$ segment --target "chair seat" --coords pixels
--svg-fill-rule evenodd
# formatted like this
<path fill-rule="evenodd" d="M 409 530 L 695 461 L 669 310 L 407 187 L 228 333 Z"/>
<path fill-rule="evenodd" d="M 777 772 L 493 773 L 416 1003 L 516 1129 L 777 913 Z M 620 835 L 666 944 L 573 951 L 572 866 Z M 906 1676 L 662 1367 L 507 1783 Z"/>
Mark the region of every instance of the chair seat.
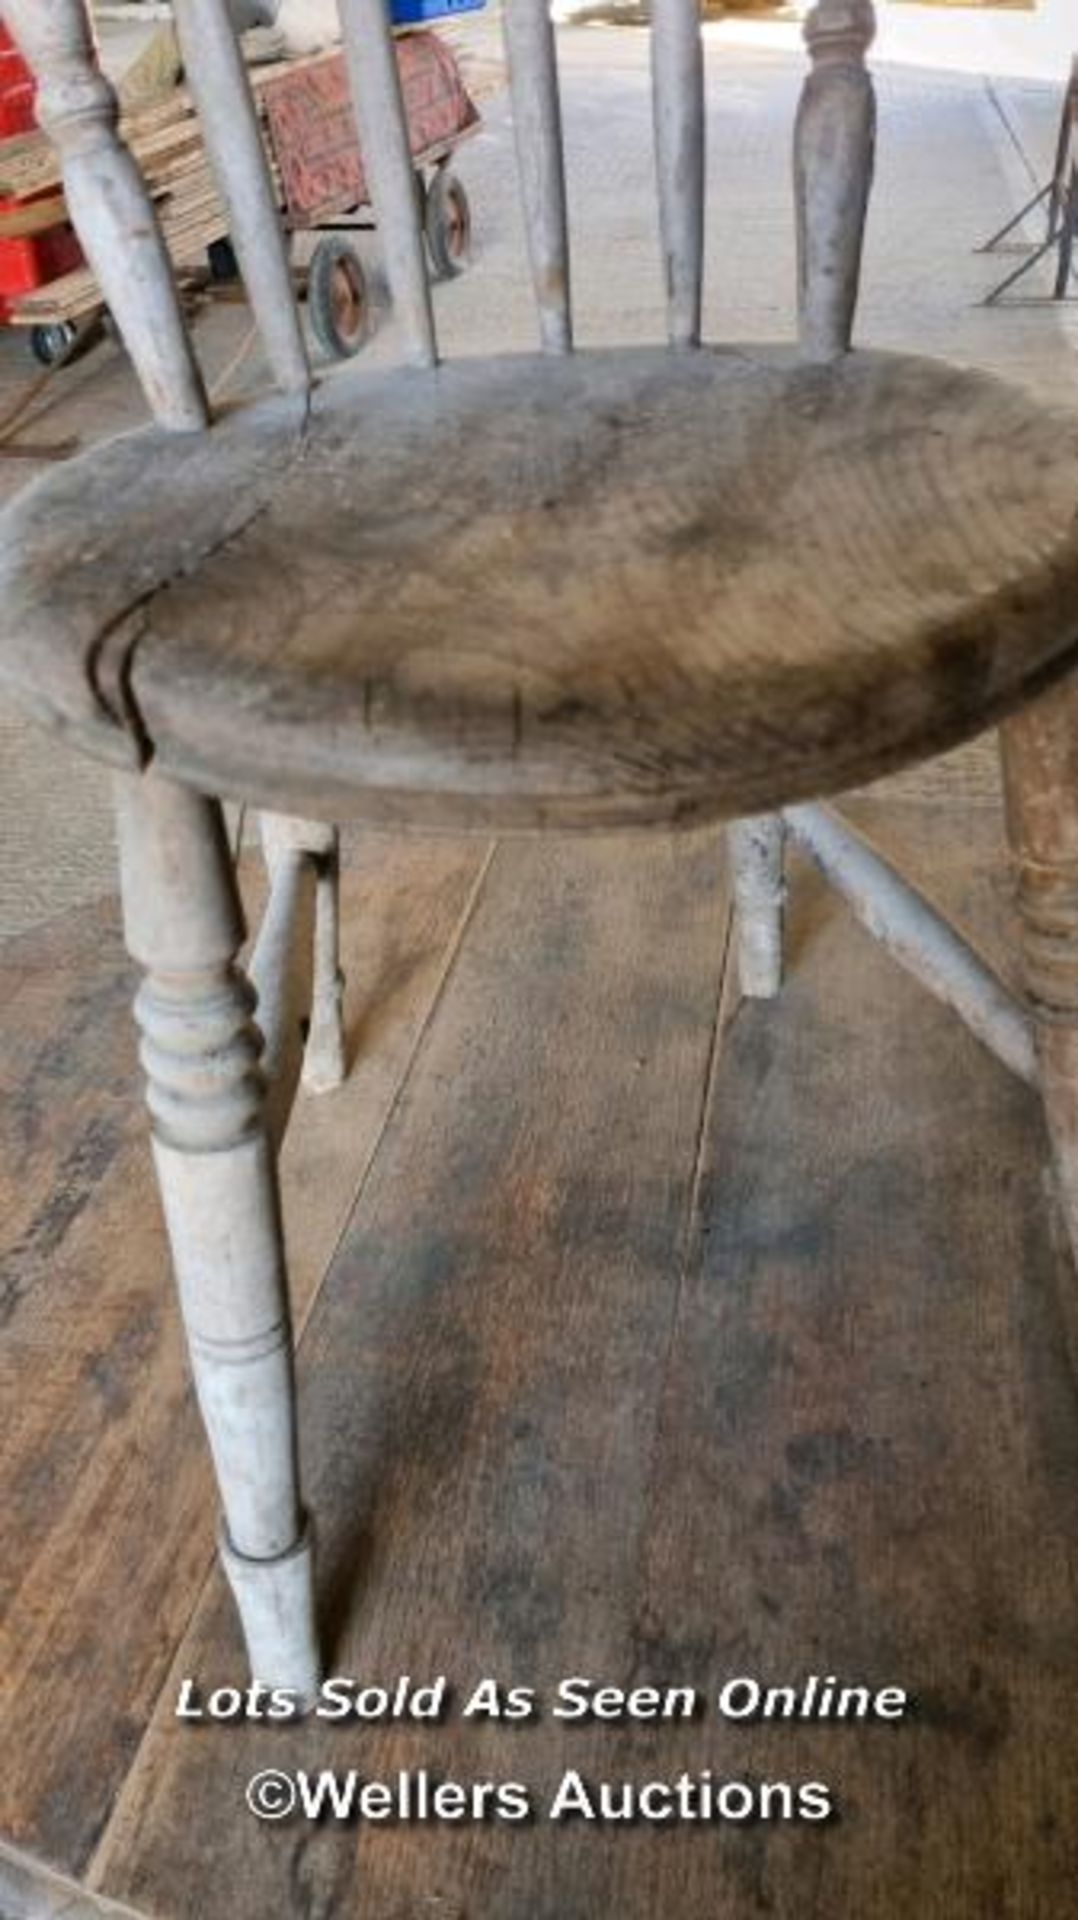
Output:
<path fill-rule="evenodd" d="M 279 398 L 234 414 L 205 435 L 131 434 L 39 480 L 0 519 L 0 678 L 7 692 L 98 755 L 125 765 L 147 759 L 201 788 L 291 811 L 388 823 L 517 827 L 685 822 L 751 811 L 860 782 L 972 735 L 1078 658 L 1078 417 L 1037 406 L 997 380 L 917 358 L 860 352 L 832 367 L 806 366 L 784 349 L 629 350 L 460 362 L 431 373 L 343 376 L 317 390 L 310 408 Z"/>

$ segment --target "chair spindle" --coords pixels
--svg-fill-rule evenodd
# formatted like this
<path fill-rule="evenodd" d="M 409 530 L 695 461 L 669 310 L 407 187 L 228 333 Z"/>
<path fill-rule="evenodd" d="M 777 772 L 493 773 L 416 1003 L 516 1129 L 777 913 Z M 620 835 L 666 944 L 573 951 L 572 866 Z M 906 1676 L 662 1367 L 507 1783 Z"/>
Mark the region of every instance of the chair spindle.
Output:
<path fill-rule="evenodd" d="M 38 82 L 37 111 L 40 124 L 57 146 L 69 216 L 127 348 L 147 400 L 160 425 L 185 432 L 207 426 L 209 416 L 199 370 L 186 331 L 168 254 L 151 200 L 136 163 L 117 132 L 118 106 L 115 93 L 97 66 L 84 0 L 1 0 L 0 13 Z"/>
<path fill-rule="evenodd" d="M 229 215 L 231 233 L 244 280 L 275 379 L 285 391 L 306 391 L 310 386 L 310 375 L 277 203 L 269 173 L 251 89 L 226 0 L 175 0 L 174 13 L 187 77 L 218 186 Z"/>
<path fill-rule="evenodd" d="M 705 117 L 703 47 L 697 0 L 652 0 L 652 86 L 655 151 L 669 340 L 674 347 L 699 345 L 701 330 L 705 192 Z"/>
<path fill-rule="evenodd" d="M 796 121 L 794 155 L 797 220 L 799 333 L 803 354 L 810 360 L 829 361 L 850 349 L 858 290 L 864 230 L 873 172 L 876 116 L 874 91 L 864 57 L 876 31 L 872 0 L 820 0 L 806 20 L 805 37 L 813 65 L 803 89 Z"/>
<path fill-rule="evenodd" d="M 503 23 L 511 92 L 519 182 L 528 250 L 543 348 L 550 353 L 567 353 L 573 348 L 567 201 L 555 36 L 547 0 L 505 0 Z"/>
<path fill-rule="evenodd" d="M 393 299 L 405 327 L 410 357 L 419 366 L 433 366 L 437 359 L 437 345 L 421 223 L 419 191 L 412 160 L 409 135 L 393 38 L 384 0 L 339 0 L 339 11 L 361 146 Z"/>

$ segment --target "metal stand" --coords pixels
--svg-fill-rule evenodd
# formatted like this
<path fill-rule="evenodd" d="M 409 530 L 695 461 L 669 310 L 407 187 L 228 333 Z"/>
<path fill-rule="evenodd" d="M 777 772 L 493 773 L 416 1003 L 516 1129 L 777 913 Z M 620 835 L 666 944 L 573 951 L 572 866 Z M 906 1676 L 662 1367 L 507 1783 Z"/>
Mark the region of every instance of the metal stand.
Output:
<path fill-rule="evenodd" d="M 1070 283 L 1074 268 L 1075 245 L 1078 240 L 1078 56 L 1075 57 L 1063 103 L 1053 177 L 995 234 L 977 250 L 983 253 L 993 252 L 1041 205 L 1047 201 L 1047 232 L 1042 243 L 1025 250 L 1028 256 L 986 295 L 982 304 L 992 306 L 1054 251 L 1058 257 L 1051 300 L 1057 302 L 1070 298 Z"/>

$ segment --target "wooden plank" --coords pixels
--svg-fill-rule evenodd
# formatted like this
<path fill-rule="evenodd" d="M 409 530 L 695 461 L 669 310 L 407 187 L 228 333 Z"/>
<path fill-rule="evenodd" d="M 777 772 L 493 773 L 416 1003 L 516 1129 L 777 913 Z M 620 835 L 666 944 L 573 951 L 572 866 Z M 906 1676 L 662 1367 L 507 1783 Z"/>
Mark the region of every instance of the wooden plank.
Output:
<path fill-rule="evenodd" d="M 100 307 L 102 303 L 100 291 L 92 272 L 86 268 L 79 268 L 57 279 L 36 292 L 22 297 L 12 306 L 11 323 L 18 325 L 34 325 L 78 316 Z"/>
<path fill-rule="evenodd" d="M 107 1816 L 211 1559 L 214 1505 L 200 1432 L 189 1397 L 139 1101 L 128 1003 L 132 985 L 110 905 L 65 919 L 45 941 L 32 936 L 5 946 L 4 1149 L 0 1156 L 7 1318 L 4 1348 L 6 1422 L 1 1469 L 9 1582 L 0 1663 L 10 1679 L 3 1710 L 2 1748 L 20 1761 L 4 1771 L 0 1834 L 70 1874 L 80 1873 Z M 293 1297 L 301 1315 L 315 1292 L 425 1021 L 484 859 L 484 844 L 412 843 L 404 848 L 371 838 L 344 875 L 346 1026 L 359 1063 L 344 1089 L 299 1106 L 282 1165 Z M 75 1672 L 94 1680 L 72 1688 Z"/>
<path fill-rule="evenodd" d="M 450 1721 L 437 1728 L 181 1729 L 161 1710 L 91 1879 L 101 1890 L 177 1920 L 206 1911 L 225 1884 L 236 1916 L 322 1912 L 380 1920 L 421 1912 L 510 1920 L 853 1914 L 875 1920 L 961 1920 L 1065 1912 L 1073 1883 L 1075 1619 L 1078 1615 L 1078 1423 L 1051 1290 L 1070 1270 L 1057 1256 L 1043 1199 L 1043 1136 L 1034 1100 L 866 941 L 800 865 L 792 897 L 790 984 L 777 1004 L 741 1008 L 726 1033 L 705 1134 L 692 1255 L 677 1286 L 721 933 L 711 842 L 504 854 L 310 1330 L 306 1354 L 308 1451 L 321 1510 L 334 1669 L 375 1679 L 448 1672 L 461 1685 L 484 1673 L 546 1689 L 561 1675 L 715 1688 L 738 1672 L 796 1684 L 812 1671 L 909 1687 L 919 1707 L 908 1725 L 743 1728 L 714 1721 L 615 1729 Z M 523 1779 L 548 1792 L 566 1767 L 615 1781 L 697 1775 L 831 1781 L 841 1817 L 829 1826 L 681 1826 L 260 1825 L 242 1815 L 242 1785 L 258 1766 L 356 1766 L 368 1780 L 426 1764 L 443 1779 Z M 938 815 L 913 836 L 918 879 L 970 902 L 999 900 L 997 823 L 965 820 L 940 860 Z M 213 1683 L 236 1677 L 236 1641 L 218 1595 L 200 1617 L 174 1668 Z"/>
<path fill-rule="evenodd" d="M 632 1628 L 632 1579 L 665 1345 L 673 1311 L 724 957 L 727 908 L 718 839 L 507 846 L 497 854 L 480 908 L 301 1350 L 301 1413 L 310 1497 L 318 1518 L 323 1603 L 335 1671 L 495 1673 L 549 1681 L 563 1663 L 615 1661 Z M 477 1723 L 440 1728 L 432 1743 L 374 1728 L 326 1740 L 324 1727 L 229 1730 L 203 1738 L 174 1723 L 168 1690 L 90 1880 L 99 1889 L 171 1917 L 207 1911 L 227 1860 L 229 1895 L 243 1913 L 321 1911 L 377 1917 L 432 1908 L 446 1871 L 470 1884 L 465 1906 L 447 1894 L 444 1912 L 539 1912 L 536 1873 L 557 1872 L 553 1848 L 542 1868 L 526 1833 L 324 1830 L 312 1848 L 299 1829 L 262 1830 L 242 1812 L 242 1781 L 254 1766 L 322 1757 L 378 1775 L 428 1758 L 442 1772 L 483 1775 L 500 1743 Z M 216 1588 L 173 1669 L 213 1682 L 237 1671 L 236 1631 Z M 533 1768 L 551 1748 L 538 1728 L 511 1764 Z"/>
<path fill-rule="evenodd" d="M 42 200 L 20 205 L 9 210 L 0 210 L 0 239 L 22 238 L 45 232 L 66 221 L 66 203 L 63 194 L 59 193 Z"/>

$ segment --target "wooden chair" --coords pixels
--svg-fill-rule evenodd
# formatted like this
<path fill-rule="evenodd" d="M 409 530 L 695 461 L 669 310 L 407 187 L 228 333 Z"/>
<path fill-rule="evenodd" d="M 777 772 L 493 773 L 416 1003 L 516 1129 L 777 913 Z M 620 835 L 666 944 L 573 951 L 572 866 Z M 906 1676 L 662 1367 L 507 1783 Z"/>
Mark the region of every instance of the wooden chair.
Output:
<path fill-rule="evenodd" d="M 1 0 L 4 17 L 40 77 L 40 116 L 60 149 L 70 210 L 158 422 L 41 479 L 2 515 L 1 685 L 29 714 L 115 767 L 126 941 L 146 976 L 136 1001 L 158 1173 L 197 1388 L 224 1503 L 221 1547 L 257 1678 L 310 1694 L 318 1679 L 310 1530 L 301 1502 L 274 1150 L 288 1105 L 288 998 L 277 984 L 290 908 L 319 892 L 314 1078 L 340 1074 L 332 831 L 310 820 L 511 829 L 658 828 L 732 819 L 745 987 L 773 993 L 780 969 L 783 835 L 798 837 L 892 946 L 1015 1070 L 1043 1088 L 1071 1232 L 1078 1222 L 1078 690 L 1078 418 L 1036 406 L 995 379 L 915 357 L 849 350 L 874 143 L 870 0 L 821 0 L 806 26 L 811 63 L 795 131 L 801 328 L 791 349 L 701 346 L 704 96 L 696 0 L 653 0 L 654 123 L 669 340 L 655 347 L 573 352 L 565 190 L 554 38 L 543 0 L 507 0 L 505 18 L 520 180 L 543 352 L 440 365 L 393 49 L 381 0 L 340 0 L 350 71 L 392 291 L 414 364 L 385 374 L 311 382 L 249 94 L 223 0 L 175 0 L 187 67 L 279 394 L 211 422 L 160 238 L 76 0 Z M 814 798 L 916 761 L 1000 721 L 1020 881 L 1030 1005 L 1020 1006 L 923 902 Z M 274 888 L 254 967 L 274 1079 L 267 1099 L 253 991 L 235 961 L 244 934 L 221 812 L 222 796 L 268 808 Z"/>

